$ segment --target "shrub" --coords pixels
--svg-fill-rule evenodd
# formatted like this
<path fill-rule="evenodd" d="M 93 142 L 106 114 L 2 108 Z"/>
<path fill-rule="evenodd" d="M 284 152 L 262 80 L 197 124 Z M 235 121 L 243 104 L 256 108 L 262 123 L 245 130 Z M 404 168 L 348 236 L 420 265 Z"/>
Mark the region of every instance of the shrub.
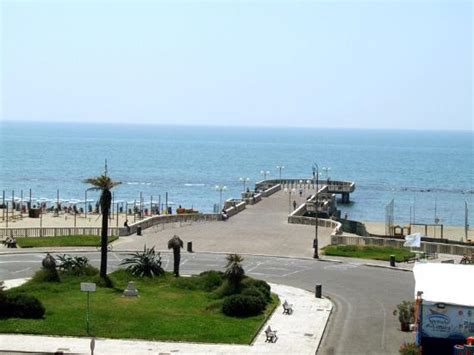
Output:
<path fill-rule="evenodd" d="M 223 303 L 222 308 L 223 313 L 229 316 L 242 317 L 253 316 L 258 314 L 262 312 L 265 308 L 265 304 L 261 298 L 253 296 L 243 295 L 232 295 L 224 299 Z"/>
<path fill-rule="evenodd" d="M 25 294 L 2 294 L 0 297 L 0 318 L 21 318 L 38 319 L 43 317 L 45 311 L 44 307 L 39 300 L 32 296 Z"/>
<path fill-rule="evenodd" d="M 161 256 L 159 252 L 155 252 L 154 247 L 150 248 L 146 248 L 144 245 L 144 252 L 137 252 L 133 254 L 129 254 L 131 257 L 123 260 L 120 265 L 128 265 L 126 269 L 135 276 L 140 277 L 151 277 L 158 276 L 164 274 L 164 270 L 161 266 Z"/>
<path fill-rule="evenodd" d="M 239 294 L 243 286 L 239 285 L 235 285 L 229 282 L 229 280 L 224 280 L 222 284 L 214 290 L 214 294 L 216 298 L 222 298 L 226 296 L 234 295 L 235 294 Z"/>
<path fill-rule="evenodd" d="M 222 285 L 224 277 L 223 273 L 218 271 L 210 270 L 211 271 L 207 271 L 203 272 L 199 275 L 202 281 L 202 289 L 205 291 L 209 292 L 213 291 Z"/>
<path fill-rule="evenodd" d="M 267 302 L 267 301 L 265 297 L 262 292 L 258 289 L 254 287 L 248 287 L 244 289 L 243 289 L 241 293 L 241 295 L 257 297 L 261 299 L 261 300 L 266 306 Z"/>
<path fill-rule="evenodd" d="M 262 280 L 260 280 L 249 278 L 245 278 L 242 283 L 245 288 L 253 287 L 260 291 L 264 297 L 265 302 L 267 303 L 271 301 L 271 289 L 270 285 L 266 282 Z"/>
<path fill-rule="evenodd" d="M 43 267 L 35 273 L 32 279 L 36 282 L 60 282 L 60 278 L 58 273 L 56 269 L 48 269 Z"/>
<path fill-rule="evenodd" d="M 420 347 L 418 346 L 414 343 L 406 343 L 402 344 L 399 350 L 399 353 L 402 355 L 421 355 L 422 353 Z"/>
<path fill-rule="evenodd" d="M 398 316 L 400 323 L 412 323 L 414 322 L 415 312 L 414 308 L 415 304 L 414 301 L 401 301 L 403 302 L 398 305 L 397 306 L 397 310 L 395 310 L 393 314 Z"/>
<path fill-rule="evenodd" d="M 90 270 L 88 270 L 89 262 L 87 257 L 77 256 L 72 256 L 68 254 L 64 254 L 63 256 L 59 255 L 56 256 L 59 261 L 58 269 L 65 273 L 75 275 L 87 275 Z"/>

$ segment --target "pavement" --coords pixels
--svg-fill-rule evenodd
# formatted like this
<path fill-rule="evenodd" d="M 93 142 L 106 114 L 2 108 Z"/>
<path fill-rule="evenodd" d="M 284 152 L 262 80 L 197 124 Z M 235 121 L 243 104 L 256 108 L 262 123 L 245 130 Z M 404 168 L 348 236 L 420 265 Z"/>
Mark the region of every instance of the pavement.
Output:
<path fill-rule="evenodd" d="M 186 343 L 176 342 L 162 342 L 135 340 L 95 339 L 95 354 L 146 354 L 150 353 L 169 354 L 173 353 L 190 354 L 210 353 L 215 354 L 289 354 L 293 353 L 304 354 L 315 354 L 322 338 L 333 307 L 332 303 L 328 300 L 315 298 L 315 295 L 307 291 L 288 286 L 271 283 L 272 292 L 277 293 L 282 303 L 286 299 L 294 308 L 294 312 L 290 315 L 282 314 L 282 306 L 278 307 L 262 328 L 251 345 L 213 344 Z M 90 352 L 91 338 L 65 337 L 6 334 L 2 334 L 0 338 L 0 346 L 1 352 L 22 352 L 26 353 L 35 352 L 53 353 L 57 352 L 86 354 Z M 278 339 L 275 343 L 266 343 L 265 331 L 268 326 L 277 331 Z M 26 279 L 16 279 L 5 282 L 7 287 L 14 287 L 23 283 Z"/>

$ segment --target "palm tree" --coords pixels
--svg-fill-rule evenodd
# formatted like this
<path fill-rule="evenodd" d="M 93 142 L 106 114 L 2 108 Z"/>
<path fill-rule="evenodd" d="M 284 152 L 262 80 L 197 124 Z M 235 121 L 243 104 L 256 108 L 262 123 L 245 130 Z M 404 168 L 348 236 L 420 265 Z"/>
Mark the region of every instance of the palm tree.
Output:
<path fill-rule="evenodd" d="M 176 235 L 174 235 L 168 242 L 168 249 L 173 249 L 174 265 L 174 271 L 173 271 L 176 277 L 179 277 L 180 254 L 181 247 L 182 249 L 183 247 L 183 241 Z"/>
<path fill-rule="evenodd" d="M 109 177 L 107 175 L 107 164 L 104 174 L 98 177 L 85 179 L 83 182 L 92 185 L 92 190 L 101 190 L 101 195 L 99 200 L 101 211 L 102 217 L 101 240 L 101 255 L 100 274 L 100 278 L 105 279 L 107 275 L 107 259 L 108 229 L 108 222 L 110 211 L 112 196 L 110 189 L 122 183 L 114 181 Z"/>
<path fill-rule="evenodd" d="M 228 280 L 230 285 L 236 290 L 239 288 L 240 283 L 243 278 L 245 274 L 244 270 L 241 264 L 244 260 L 243 257 L 237 254 L 228 254 L 226 258 L 227 261 L 226 268 L 224 275 Z"/>

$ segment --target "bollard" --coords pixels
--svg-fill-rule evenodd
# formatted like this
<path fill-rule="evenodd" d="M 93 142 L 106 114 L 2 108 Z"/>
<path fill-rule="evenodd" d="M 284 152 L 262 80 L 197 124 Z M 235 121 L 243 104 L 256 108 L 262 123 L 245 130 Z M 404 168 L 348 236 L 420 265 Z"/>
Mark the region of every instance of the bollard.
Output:
<path fill-rule="evenodd" d="M 187 251 L 191 253 L 193 252 L 192 249 L 192 242 L 187 242 Z"/>
<path fill-rule="evenodd" d="M 395 267 L 396 266 L 395 261 L 395 257 L 394 255 L 390 255 L 390 265 L 391 267 Z"/>
<path fill-rule="evenodd" d="M 142 228 L 143 227 L 139 226 L 137 228 L 137 235 L 140 236 L 142 235 Z"/>
<path fill-rule="evenodd" d="M 322 285 L 320 284 L 316 284 L 315 289 L 315 297 L 318 298 L 322 298 Z"/>

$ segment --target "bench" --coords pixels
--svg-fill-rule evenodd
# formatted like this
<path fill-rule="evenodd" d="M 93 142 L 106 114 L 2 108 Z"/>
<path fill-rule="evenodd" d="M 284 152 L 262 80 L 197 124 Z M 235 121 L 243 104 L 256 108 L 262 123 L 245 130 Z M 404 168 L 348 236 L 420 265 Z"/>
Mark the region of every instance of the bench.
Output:
<path fill-rule="evenodd" d="M 466 255 L 465 254 L 462 258 L 460 262 L 460 264 L 474 264 L 474 257 L 471 253 L 471 256 Z"/>
<path fill-rule="evenodd" d="M 285 300 L 283 304 L 282 303 L 283 309 L 283 314 L 286 314 L 291 315 L 293 312 L 293 305 L 288 303 L 286 300 Z"/>
<path fill-rule="evenodd" d="M 15 238 L 13 237 L 7 237 L 6 239 L 2 240 L 2 244 L 8 248 L 17 248 L 17 243 Z"/>
<path fill-rule="evenodd" d="M 418 256 L 414 255 L 416 256 L 404 256 L 404 261 L 405 263 L 414 262 L 419 260 Z"/>
<path fill-rule="evenodd" d="M 272 330 L 270 326 L 269 325 L 265 331 L 266 337 L 265 343 L 266 342 L 274 343 L 277 341 L 278 337 L 276 333 L 278 332 L 276 330 Z"/>

